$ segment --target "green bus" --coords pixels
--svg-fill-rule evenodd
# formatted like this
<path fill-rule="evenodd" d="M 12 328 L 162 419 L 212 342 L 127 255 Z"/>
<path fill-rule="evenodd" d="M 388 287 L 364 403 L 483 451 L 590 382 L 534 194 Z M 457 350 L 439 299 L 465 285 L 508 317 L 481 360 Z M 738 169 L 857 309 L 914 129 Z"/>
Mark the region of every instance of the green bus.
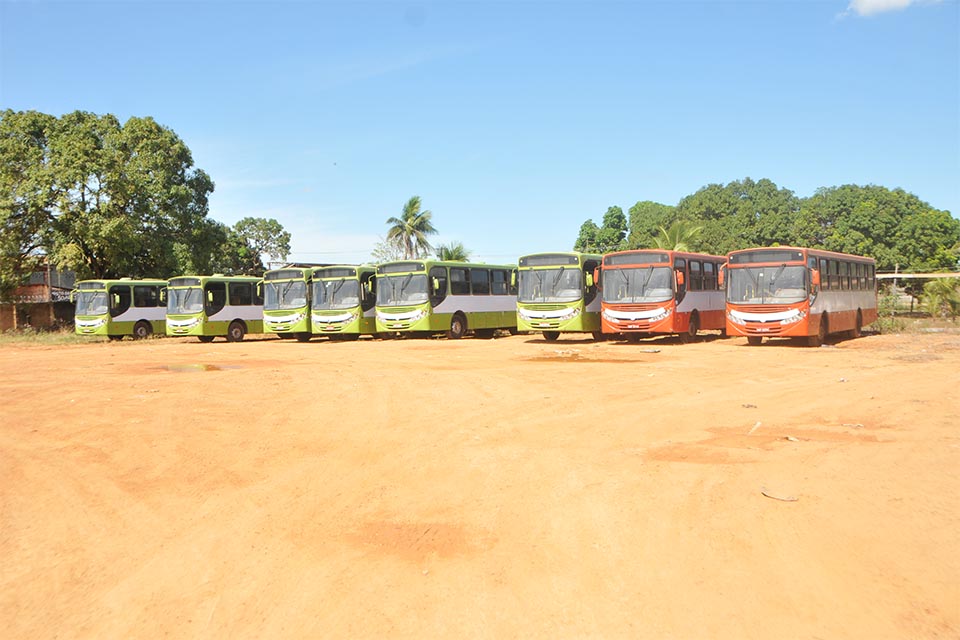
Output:
<path fill-rule="evenodd" d="M 75 330 L 76 334 L 107 336 L 113 340 L 119 340 L 128 335 L 136 339 L 145 338 L 155 333 L 163 334 L 165 326 L 165 298 L 168 282 L 161 280 L 139 280 L 124 278 L 105 280 L 86 280 L 78 282 L 71 294 L 71 299 L 75 304 Z"/>
<path fill-rule="evenodd" d="M 173 336 L 197 336 L 201 342 L 211 342 L 216 336 L 222 336 L 231 342 L 241 341 L 247 333 L 255 334 L 263 332 L 263 301 L 261 293 L 261 279 L 256 277 L 215 275 L 211 276 L 183 276 L 171 279 L 167 289 L 166 334 Z"/>
<path fill-rule="evenodd" d="M 274 333 L 281 337 L 294 337 L 300 341 L 309 341 L 312 335 L 310 311 L 310 301 L 313 269 L 309 267 L 288 267 L 269 271 L 264 274 L 263 289 L 263 327 L 265 333 Z"/>
<path fill-rule="evenodd" d="M 541 331 L 547 341 L 554 341 L 564 332 L 590 332 L 596 340 L 602 339 L 601 326 L 601 301 L 593 274 L 602 261 L 602 255 L 573 252 L 533 254 L 521 257 L 519 261 L 519 287 L 517 303 L 517 324 L 520 331 Z"/>
<path fill-rule="evenodd" d="M 426 335 L 443 332 L 451 339 L 460 339 L 470 330 L 478 337 L 492 337 L 498 328 L 515 333 L 517 328 L 515 274 L 515 266 L 420 260 L 408 260 L 382 264 L 377 267 L 376 306 L 376 330 L 384 336 L 399 333 Z"/>
<path fill-rule="evenodd" d="M 377 290 L 377 268 L 369 265 L 353 266 L 345 265 L 314 268 L 311 302 L 311 318 L 313 335 L 327 336 L 333 339 L 354 340 L 363 335 L 371 335 L 377 332 L 375 309 Z"/>

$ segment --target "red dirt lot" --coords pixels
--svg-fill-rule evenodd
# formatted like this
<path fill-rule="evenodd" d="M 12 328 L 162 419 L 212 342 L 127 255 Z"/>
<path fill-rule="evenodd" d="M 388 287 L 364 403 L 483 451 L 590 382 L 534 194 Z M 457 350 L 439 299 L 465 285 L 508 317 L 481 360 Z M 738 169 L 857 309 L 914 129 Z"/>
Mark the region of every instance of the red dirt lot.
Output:
<path fill-rule="evenodd" d="M 321 638 L 910 638 L 960 638 L 960 334 L 868 336 L 817 349 L 711 338 L 688 346 L 669 339 L 597 344 L 568 335 L 550 344 L 540 337 L 299 343 L 270 339 L 206 344 L 176 339 L 66 346 L 0 345 L 0 624 L 5 638 Z"/>

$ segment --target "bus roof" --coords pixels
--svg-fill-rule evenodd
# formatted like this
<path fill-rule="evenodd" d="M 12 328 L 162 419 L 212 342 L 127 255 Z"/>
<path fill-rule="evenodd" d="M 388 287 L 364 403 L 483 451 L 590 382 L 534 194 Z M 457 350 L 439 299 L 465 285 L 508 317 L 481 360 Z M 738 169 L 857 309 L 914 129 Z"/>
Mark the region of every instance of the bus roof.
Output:
<path fill-rule="evenodd" d="M 516 268 L 516 265 L 509 265 L 454 261 L 445 261 L 424 259 L 422 260 L 402 260 L 383 263 L 377 265 L 376 269 L 378 274 L 394 273 L 405 273 L 426 271 L 433 267 L 438 266 L 472 268 L 480 268 L 503 269 L 512 270 Z"/>
<path fill-rule="evenodd" d="M 804 255 L 837 259 L 859 261 L 867 263 L 875 263 L 875 258 L 819 249 L 788 246 L 776 246 L 772 247 L 758 247 L 731 251 L 727 256 L 728 264 L 745 264 L 749 262 L 767 262 L 772 263 L 796 261 L 802 261 Z M 754 254 L 766 254 L 755 256 L 764 260 L 751 260 L 743 259 Z M 799 258 L 795 256 L 791 257 L 788 255 L 793 252 L 802 254 Z"/>
<path fill-rule="evenodd" d="M 525 267 L 579 264 L 587 260 L 595 260 L 599 262 L 603 259 L 601 254 L 597 254 L 577 252 L 549 252 L 529 254 L 519 257 L 518 266 Z"/>
<path fill-rule="evenodd" d="M 168 284 L 166 280 L 152 279 L 114 278 L 116 279 L 91 279 L 79 281 L 75 283 L 75 289 L 102 289 L 112 285 L 123 284 L 155 285 L 164 286 Z"/>

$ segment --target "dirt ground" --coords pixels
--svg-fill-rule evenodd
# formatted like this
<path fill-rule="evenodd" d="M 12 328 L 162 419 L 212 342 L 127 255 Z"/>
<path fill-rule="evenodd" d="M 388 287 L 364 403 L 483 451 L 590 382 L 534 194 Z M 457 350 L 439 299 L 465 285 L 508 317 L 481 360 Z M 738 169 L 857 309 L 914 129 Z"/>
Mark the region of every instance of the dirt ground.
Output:
<path fill-rule="evenodd" d="M 569 336 L 550 344 L 539 337 L 299 343 L 272 339 L 207 344 L 177 339 L 67 346 L 0 345 L 0 624 L 5 638 L 513 638 L 958 638 L 960 626 L 960 334 L 870 336 L 816 349 L 777 344 L 748 347 L 744 339 L 711 339 L 685 346 L 671 339 L 599 344 Z"/>

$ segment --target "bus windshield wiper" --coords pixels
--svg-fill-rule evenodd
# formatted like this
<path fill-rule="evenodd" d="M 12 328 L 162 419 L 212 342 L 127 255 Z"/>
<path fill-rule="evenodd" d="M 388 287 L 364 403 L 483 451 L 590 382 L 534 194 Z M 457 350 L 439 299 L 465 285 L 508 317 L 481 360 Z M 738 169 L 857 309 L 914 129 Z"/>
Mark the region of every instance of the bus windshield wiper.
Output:
<path fill-rule="evenodd" d="M 330 304 L 334 304 L 336 295 L 345 283 L 345 279 L 342 279 L 335 283 L 329 297 L 330 297 Z"/>
<path fill-rule="evenodd" d="M 562 276 L 565 269 L 565 266 L 561 266 L 556 275 L 552 283 L 552 287 L 555 288 L 559 282 L 559 281 Z"/>

